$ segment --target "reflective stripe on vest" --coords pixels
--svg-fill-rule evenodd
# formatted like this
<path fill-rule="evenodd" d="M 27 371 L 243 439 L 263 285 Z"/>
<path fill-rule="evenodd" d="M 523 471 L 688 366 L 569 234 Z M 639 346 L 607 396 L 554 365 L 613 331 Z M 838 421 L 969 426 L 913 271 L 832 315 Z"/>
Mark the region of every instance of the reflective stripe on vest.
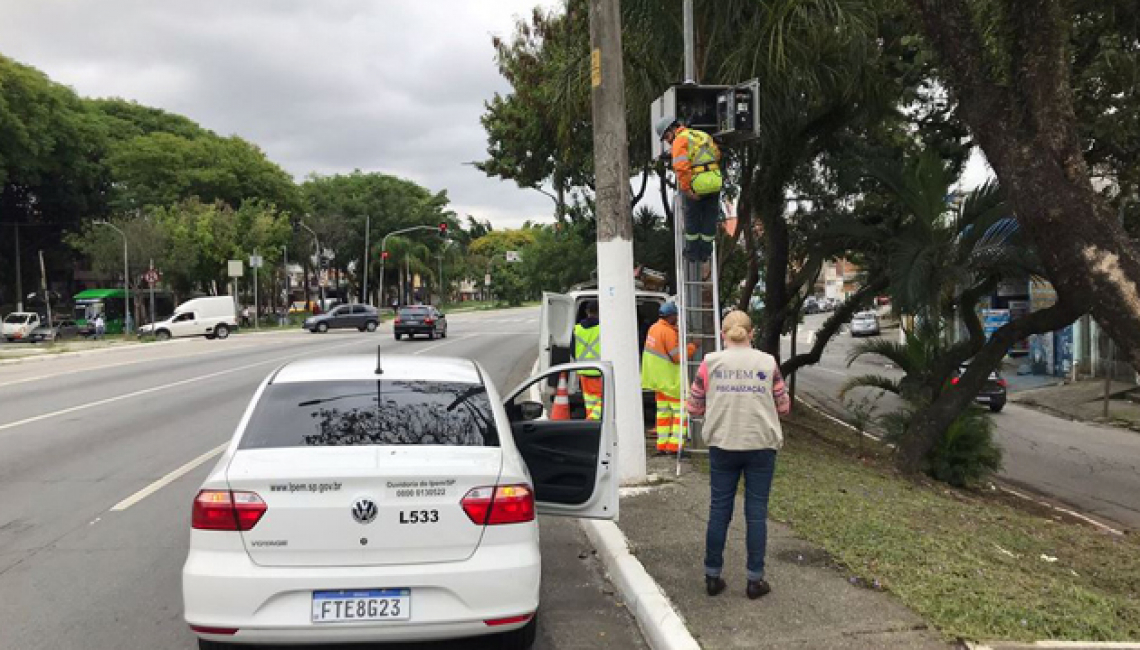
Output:
<path fill-rule="evenodd" d="M 575 359 L 580 362 L 596 361 L 601 359 L 600 352 L 600 326 L 587 328 L 579 324 L 574 327 L 575 349 Z M 579 375 L 591 377 L 596 377 L 601 375 L 600 371 L 594 370 L 578 371 Z"/>
<path fill-rule="evenodd" d="M 687 129 L 683 132 L 688 139 L 688 152 L 694 174 L 692 181 L 693 191 L 699 195 L 713 194 L 719 192 L 722 186 L 722 179 L 718 164 L 719 153 L 712 139 L 708 134 L 697 130 Z"/>

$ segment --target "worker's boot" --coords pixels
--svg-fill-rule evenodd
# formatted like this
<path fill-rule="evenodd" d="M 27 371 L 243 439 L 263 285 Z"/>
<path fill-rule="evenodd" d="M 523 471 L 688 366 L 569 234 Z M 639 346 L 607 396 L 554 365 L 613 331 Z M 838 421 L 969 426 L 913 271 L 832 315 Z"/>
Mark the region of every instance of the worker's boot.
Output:
<path fill-rule="evenodd" d="M 764 580 L 755 581 L 749 580 L 747 584 L 746 591 L 747 597 L 752 600 L 757 599 L 771 592 L 770 585 Z"/>

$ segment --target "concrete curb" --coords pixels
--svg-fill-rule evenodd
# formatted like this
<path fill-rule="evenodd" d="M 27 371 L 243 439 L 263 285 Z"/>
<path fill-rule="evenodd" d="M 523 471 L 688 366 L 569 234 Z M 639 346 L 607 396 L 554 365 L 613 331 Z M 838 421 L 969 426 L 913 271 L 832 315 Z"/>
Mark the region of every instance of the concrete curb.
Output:
<path fill-rule="evenodd" d="M 630 553 L 627 540 L 616 524 L 610 521 L 581 520 L 581 524 L 591 543 L 596 549 L 609 576 L 618 590 L 627 608 L 637 620 L 649 646 L 654 650 L 701 650 L 701 646 L 691 634 L 665 594 L 637 559 Z"/>

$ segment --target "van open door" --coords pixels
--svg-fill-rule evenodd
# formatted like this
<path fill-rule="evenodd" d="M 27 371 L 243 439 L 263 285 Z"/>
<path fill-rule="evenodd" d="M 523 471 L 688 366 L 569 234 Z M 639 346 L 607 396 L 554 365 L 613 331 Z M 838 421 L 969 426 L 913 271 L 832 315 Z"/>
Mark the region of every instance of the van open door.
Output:
<path fill-rule="evenodd" d="M 611 365 L 607 362 L 588 362 L 556 366 L 530 378 L 510 393 L 504 403 L 511 427 L 513 439 L 529 470 L 533 483 L 537 509 L 540 514 L 598 519 L 618 519 L 617 437 L 612 398 L 614 390 Z M 599 419 L 554 419 L 566 413 L 551 413 L 551 407 L 541 399 L 540 387 L 552 377 L 584 371 L 600 371 L 603 384 L 602 412 Z"/>
<path fill-rule="evenodd" d="M 565 294 L 543 292 L 540 320 L 539 359 L 539 371 L 545 371 L 553 365 L 553 352 L 555 347 L 567 348 L 572 344 L 575 305 L 573 298 Z"/>

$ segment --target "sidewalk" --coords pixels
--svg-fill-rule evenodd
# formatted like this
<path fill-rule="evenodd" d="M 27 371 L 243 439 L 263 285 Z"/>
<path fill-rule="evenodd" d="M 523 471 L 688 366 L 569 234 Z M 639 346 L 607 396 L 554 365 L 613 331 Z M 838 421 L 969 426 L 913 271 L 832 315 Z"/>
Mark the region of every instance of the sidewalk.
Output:
<path fill-rule="evenodd" d="M 830 648 L 946 650 L 957 646 L 946 642 L 920 618 L 887 593 L 854 585 L 823 551 L 797 538 L 788 527 L 770 520 L 766 575 L 774 591 L 755 602 L 745 597 L 743 502 L 738 498 L 725 556 L 728 590 L 716 598 L 706 596 L 703 577 L 703 555 L 709 496 L 707 473 L 687 463 L 678 481 L 622 500 L 619 526 L 627 537 L 633 553 L 670 598 L 698 642 L 706 649 L 826 649 Z M 674 459 L 649 458 L 649 473 L 672 478 L 676 472 Z"/>
<path fill-rule="evenodd" d="M 1103 379 L 1090 379 L 1067 384 L 1023 391 L 1011 395 L 1010 401 L 1027 406 L 1033 407 L 1056 416 L 1079 421 L 1107 424 L 1140 431 L 1140 404 L 1132 399 L 1140 390 L 1134 383 L 1113 381 L 1110 387 L 1109 418 L 1104 418 L 1104 396 L 1105 384 Z"/>

